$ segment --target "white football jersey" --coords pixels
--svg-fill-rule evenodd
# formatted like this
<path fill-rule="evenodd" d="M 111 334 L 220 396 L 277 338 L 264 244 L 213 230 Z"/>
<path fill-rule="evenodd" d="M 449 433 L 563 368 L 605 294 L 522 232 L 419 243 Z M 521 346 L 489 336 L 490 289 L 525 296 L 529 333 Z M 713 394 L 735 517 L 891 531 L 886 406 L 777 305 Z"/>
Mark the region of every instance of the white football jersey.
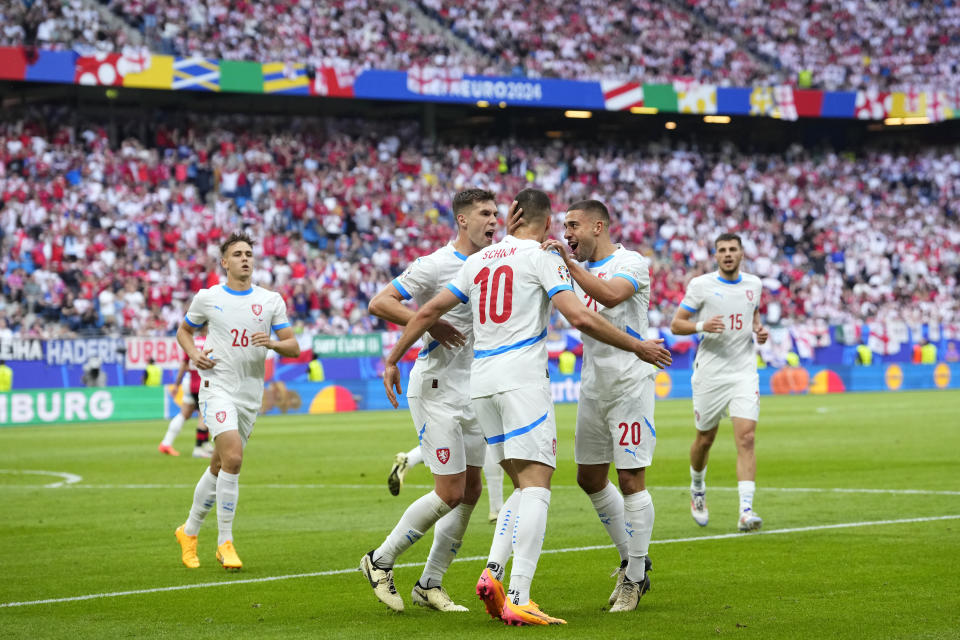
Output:
<path fill-rule="evenodd" d="M 407 397 L 419 397 L 424 384 L 432 385 L 435 379 L 442 387 L 469 399 L 469 382 L 473 343 L 473 328 L 469 306 L 459 305 L 442 317 L 466 337 L 465 345 L 459 348 L 445 348 L 427 334 L 423 336 L 424 347 L 419 353 L 417 361 L 411 371 L 407 391 Z M 414 299 L 420 307 L 431 299 L 453 279 L 468 257 L 456 250 L 452 243 L 428 255 L 417 259 L 399 276 L 391 282 L 405 300 Z"/>
<path fill-rule="evenodd" d="M 650 278 L 648 261 L 638 253 L 617 245 L 617 249 L 606 258 L 583 265 L 589 272 L 601 279 L 624 278 L 634 286 L 634 294 L 614 307 L 608 308 L 593 299 L 575 282 L 575 290 L 582 298 L 587 307 L 598 312 L 615 326 L 636 338 L 645 340 L 648 327 L 648 312 L 650 296 Z M 593 398 L 613 398 L 636 393 L 643 379 L 656 373 L 655 367 L 638 359 L 635 355 L 594 339 L 584 334 L 582 338 L 584 347 L 584 354 L 581 375 L 581 394 Z"/>
<path fill-rule="evenodd" d="M 250 345 L 250 335 L 259 332 L 269 333 L 290 326 L 286 312 L 286 305 L 279 294 L 254 285 L 246 291 L 233 290 L 224 285 L 218 285 L 209 289 L 202 289 L 194 297 L 186 314 L 185 321 L 196 329 L 207 323 L 208 327 L 205 347 L 214 349 L 208 356 L 217 363 L 213 368 L 200 372 L 202 380 L 200 393 L 218 392 L 232 399 L 238 406 L 258 410 L 262 399 L 267 348 Z"/>
<path fill-rule="evenodd" d="M 753 275 L 741 272 L 738 278 L 732 281 L 723 279 L 717 270 L 691 279 L 680 306 L 694 314 L 693 321 L 706 321 L 715 316 L 723 316 L 724 330 L 721 334 L 702 332 L 694 367 L 694 380 L 701 379 L 712 385 L 713 381 L 723 382 L 748 375 L 756 375 L 756 359 L 753 335 L 753 319 L 760 302 L 762 287 L 760 279 Z"/>
<path fill-rule="evenodd" d="M 504 240 L 470 256 L 448 288 L 472 311 L 474 341 L 473 362 L 471 370 L 471 396 L 475 398 L 545 382 L 548 378 L 546 339 L 551 297 L 560 291 L 573 290 L 569 273 L 560 256 L 553 252 L 543 251 L 537 241 L 507 236 Z"/>

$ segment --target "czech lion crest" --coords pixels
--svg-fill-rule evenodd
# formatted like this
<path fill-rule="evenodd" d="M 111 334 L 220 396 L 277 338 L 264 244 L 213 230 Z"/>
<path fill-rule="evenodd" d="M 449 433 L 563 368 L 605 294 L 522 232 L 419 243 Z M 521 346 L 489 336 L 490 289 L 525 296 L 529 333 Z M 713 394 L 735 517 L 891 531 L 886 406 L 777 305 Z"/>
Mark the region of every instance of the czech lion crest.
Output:
<path fill-rule="evenodd" d="M 251 306 L 252 312 L 253 310 L 254 315 L 259 316 L 262 312 L 262 305 L 258 304 L 252 304 Z"/>
<path fill-rule="evenodd" d="M 443 464 L 445 464 L 449 461 L 450 457 L 450 448 L 437 448 L 436 452 L 438 460 Z"/>

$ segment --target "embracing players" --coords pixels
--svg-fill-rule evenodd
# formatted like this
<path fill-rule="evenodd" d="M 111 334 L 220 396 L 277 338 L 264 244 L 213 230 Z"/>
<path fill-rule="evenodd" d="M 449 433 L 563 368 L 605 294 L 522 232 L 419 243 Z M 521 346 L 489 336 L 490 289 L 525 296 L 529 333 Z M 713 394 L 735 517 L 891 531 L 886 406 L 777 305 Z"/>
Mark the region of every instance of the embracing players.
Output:
<path fill-rule="evenodd" d="M 611 613 L 636 609 L 640 598 L 650 587 L 647 555 L 654 522 L 654 506 L 645 484 L 645 469 L 651 464 L 656 443 L 654 416 L 654 378 L 657 368 L 645 363 L 638 363 L 633 355 L 584 334 L 583 364 L 577 415 L 575 446 L 578 484 L 587 494 L 620 555 L 617 584 L 609 599 Z M 564 236 L 576 260 L 571 258 L 563 244 L 555 239 L 543 244 L 560 252 L 577 286 L 576 291 L 588 308 L 597 311 L 616 327 L 641 340 L 647 332 L 650 291 L 649 263 L 641 255 L 612 242 L 609 234 L 610 216 L 606 206 L 598 200 L 586 200 L 570 204 L 564 222 Z M 611 461 L 617 470 L 620 491 L 607 479 Z"/>

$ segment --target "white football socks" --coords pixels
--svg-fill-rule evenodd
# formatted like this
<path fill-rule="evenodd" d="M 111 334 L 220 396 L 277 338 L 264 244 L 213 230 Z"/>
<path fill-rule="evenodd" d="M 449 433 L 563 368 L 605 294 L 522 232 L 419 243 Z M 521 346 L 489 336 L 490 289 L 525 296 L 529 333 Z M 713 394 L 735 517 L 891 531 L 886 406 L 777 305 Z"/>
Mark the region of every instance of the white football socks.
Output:
<path fill-rule="evenodd" d="M 388 569 L 392 567 L 397 557 L 405 551 L 424 535 L 431 526 L 452 510 L 437 494 L 434 490 L 413 502 L 405 511 L 395 527 L 380 546 L 373 552 L 372 559 L 376 566 L 382 569 Z"/>
<path fill-rule="evenodd" d="M 503 506 L 503 489 L 504 473 L 503 469 L 498 463 L 494 462 L 487 455 L 483 467 L 483 472 L 486 482 L 490 513 L 498 513 Z"/>
<path fill-rule="evenodd" d="M 407 470 L 423 462 L 423 457 L 421 448 L 418 446 L 407 452 Z"/>
<path fill-rule="evenodd" d="M 756 485 L 754 481 L 738 481 L 738 488 L 741 513 L 747 510 L 752 510 L 752 505 L 756 488 Z"/>
<path fill-rule="evenodd" d="M 637 493 L 628 495 L 623 497 L 624 513 L 624 521 L 628 538 L 628 550 L 629 558 L 625 576 L 629 580 L 633 582 L 642 582 L 645 574 L 645 558 L 648 553 L 655 516 L 652 498 L 647 490 L 643 490 Z"/>
<path fill-rule="evenodd" d="M 502 580 L 506 563 L 511 554 L 515 531 L 516 517 L 520 504 L 521 493 L 520 489 L 515 489 L 504 503 L 500 510 L 497 523 L 488 557 L 487 566 L 496 565 L 496 579 Z"/>
<path fill-rule="evenodd" d="M 204 472 L 197 484 L 195 490 L 193 502 L 188 518 L 184 526 L 184 532 L 191 536 L 197 535 L 205 518 L 216 502 L 217 476 L 213 475 L 208 467 Z"/>
<path fill-rule="evenodd" d="M 588 495 L 597 513 L 600 520 L 619 553 L 621 561 L 628 559 L 628 538 L 624 522 L 624 499 L 620 492 L 614 484 L 608 481 L 601 491 Z"/>
<path fill-rule="evenodd" d="M 168 428 L 162 442 L 163 445 L 168 446 L 172 446 L 176 438 L 180 433 L 185 421 L 184 417 L 182 413 L 178 413 L 168 424 Z"/>
<path fill-rule="evenodd" d="M 233 539 L 232 528 L 239 492 L 238 474 L 227 473 L 221 469 L 217 477 L 216 488 L 217 515 L 218 525 L 218 546 Z"/>
<path fill-rule="evenodd" d="M 419 582 L 422 587 L 430 588 L 442 585 L 442 579 L 460 548 L 471 515 L 476 505 L 462 503 L 437 521 L 434 533 L 434 538 L 429 555 Z"/>
<path fill-rule="evenodd" d="M 705 476 L 707 469 L 706 465 L 701 471 L 695 471 L 691 465 L 690 469 L 691 483 L 691 489 L 700 492 L 705 490 Z"/>
<path fill-rule="evenodd" d="M 522 490 L 517 525 L 516 540 L 514 544 L 514 558 L 512 566 L 509 587 L 510 597 L 516 605 L 526 605 L 530 599 L 530 588 L 542 549 L 551 494 L 550 490 L 544 487 L 529 487 Z"/>

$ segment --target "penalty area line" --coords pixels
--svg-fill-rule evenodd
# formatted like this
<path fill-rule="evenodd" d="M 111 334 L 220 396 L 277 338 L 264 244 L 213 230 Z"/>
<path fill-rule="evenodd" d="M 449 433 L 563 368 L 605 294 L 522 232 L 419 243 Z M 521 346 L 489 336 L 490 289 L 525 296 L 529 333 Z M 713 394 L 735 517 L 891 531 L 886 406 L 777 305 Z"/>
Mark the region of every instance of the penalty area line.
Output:
<path fill-rule="evenodd" d="M 8 608 L 84 601 L 88 600 L 226 586 L 269 582 L 294 579 L 348 574 L 358 571 L 357 567 L 313 572 L 215 582 L 211 582 L 92 594 L 68 597 L 4 603 L 0 603 L 0 608 Z M 732 533 L 707 536 L 699 536 L 661 540 L 652 540 L 651 544 L 658 545 L 676 543 L 710 541 L 732 539 L 748 539 L 757 537 L 824 530 L 887 525 L 919 523 L 960 519 L 960 514 L 885 520 L 866 521 L 768 530 L 751 533 Z M 594 545 L 589 546 L 555 549 L 543 549 L 542 554 L 557 554 L 609 549 L 613 545 Z M 454 562 L 469 562 L 486 560 L 486 556 L 472 556 L 454 559 Z M 394 569 L 423 566 L 423 563 L 403 563 L 394 565 Z"/>

